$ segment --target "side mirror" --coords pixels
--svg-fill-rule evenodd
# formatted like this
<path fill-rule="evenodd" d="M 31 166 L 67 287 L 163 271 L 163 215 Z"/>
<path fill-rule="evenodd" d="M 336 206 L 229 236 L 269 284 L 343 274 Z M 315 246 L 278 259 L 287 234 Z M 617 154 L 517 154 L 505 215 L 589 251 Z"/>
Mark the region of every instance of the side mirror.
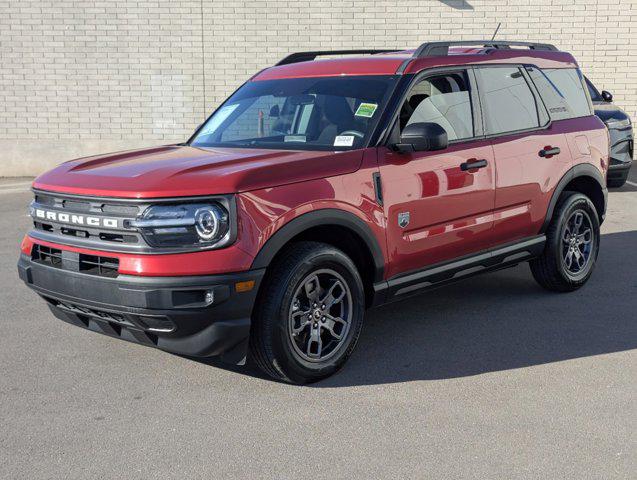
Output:
<path fill-rule="evenodd" d="M 269 113 L 269 117 L 276 118 L 278 118 L 280 115 L 280 109 L 278 104 L 276 104 L 272 106 Z"/>
<path fill-rule="evenodd" d="M 448 145 L 448 138 L 446 130 L 437 123 L 413 123 L 405 127 L 401 134 L 400 143 L 394 145 L 395 149 L 402 153 L 421 151 L 432 151 L 445 149 Z"/>
<path fill-rule="evenodd" d="M 608 103 L 611 103 L 613 100 L 613 95 L 608 91 L 605 90 L 601 92 L 601 95 L 604 101 Z"/>

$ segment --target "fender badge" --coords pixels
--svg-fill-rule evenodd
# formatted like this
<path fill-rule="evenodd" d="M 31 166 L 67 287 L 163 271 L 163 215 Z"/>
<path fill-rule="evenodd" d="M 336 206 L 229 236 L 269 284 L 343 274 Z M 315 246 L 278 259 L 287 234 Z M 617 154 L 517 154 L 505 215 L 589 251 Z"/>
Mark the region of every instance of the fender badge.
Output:
<path fill-rule="evenodd" d="M 410 212 L 402 212 L 398 214 L 398 225 L 402 228 L 404 228 L 409 224 L 410 220 Z"/>

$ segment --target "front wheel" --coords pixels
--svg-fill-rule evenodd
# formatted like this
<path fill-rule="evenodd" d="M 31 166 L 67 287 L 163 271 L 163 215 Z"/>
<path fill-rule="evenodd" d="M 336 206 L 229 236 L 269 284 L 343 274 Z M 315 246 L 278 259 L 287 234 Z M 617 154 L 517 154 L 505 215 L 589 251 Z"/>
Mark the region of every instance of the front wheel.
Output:
<path fill-rule="evenodd" d="M 546 234 L 547 239 L 545 249 L 541 257 L 531 261 L 530 265 L 533 276 L 540 285 L 549 290 L 561 292 L 567 292 L 576 290 L 585 284 L 591 276 L 598 254 L 600 239 L 599 221 L 596 209 L 589 198 L 582 194 L 575 192 L 565 192 L 561 196 Z"/>
<path fill-rule="evenodd" d="M 300 242 L 289 247 L 288 251 L 273 264 L 267 276 L 253 320 L 250 342 L 251 356 L 259 368 L 276 379 L 299 384 L 314 382 L 333 374 L 342 366 L 353 351 L 361 329 L 364 310 L 364 292 L 361 278 L 352 260 L 340 250 L 325 244 L 314 242 Z"/>

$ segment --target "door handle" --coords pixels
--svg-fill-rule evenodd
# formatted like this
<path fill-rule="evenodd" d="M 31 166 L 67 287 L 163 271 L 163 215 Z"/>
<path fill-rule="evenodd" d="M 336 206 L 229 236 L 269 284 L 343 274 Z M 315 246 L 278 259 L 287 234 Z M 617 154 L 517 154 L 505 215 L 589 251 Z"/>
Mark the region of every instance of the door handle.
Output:
<path fill-rule="evenodd" d="M 558 147 L 545 146 L 544 149 L 539 152 L 539 156 L 543 158 L 550 158 L 553 156 L 560 154 L 561 152 L 560 148 Z"/>
<path fill-rule="evenodd" d="M 483 159 L 481 160 L 471 159 L 461 164 L 460 167 L 462 171 L 466 171 L 476 169 L 483 168 L 487 166 L 488 164 L 487 160 Z"/>

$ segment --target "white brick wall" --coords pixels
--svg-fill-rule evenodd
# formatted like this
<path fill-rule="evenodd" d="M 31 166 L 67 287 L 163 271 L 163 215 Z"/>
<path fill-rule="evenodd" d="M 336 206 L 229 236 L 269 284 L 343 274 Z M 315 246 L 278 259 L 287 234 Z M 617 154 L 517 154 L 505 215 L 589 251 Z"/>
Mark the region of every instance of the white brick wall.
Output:
<path fill-rule="evenodd" d="M 483 38 L 490 37 L 498 22 L 503 22 L 498 39 L 549 41 L 573 53 L 594 83 L 613 92 L 617 103 L 637 119 L 637 0 L 446 0 L 284 1 L 172 0 L 104 1 L 0 0 L 0 175 L 36 173 L 43 168 L 42 159 L 49 165 L 76 156 L 115 148 L 182 141 L 220 101 L 255 72 L 294 50 L 369 47 L 414 47 L 426 40 Z"/>

